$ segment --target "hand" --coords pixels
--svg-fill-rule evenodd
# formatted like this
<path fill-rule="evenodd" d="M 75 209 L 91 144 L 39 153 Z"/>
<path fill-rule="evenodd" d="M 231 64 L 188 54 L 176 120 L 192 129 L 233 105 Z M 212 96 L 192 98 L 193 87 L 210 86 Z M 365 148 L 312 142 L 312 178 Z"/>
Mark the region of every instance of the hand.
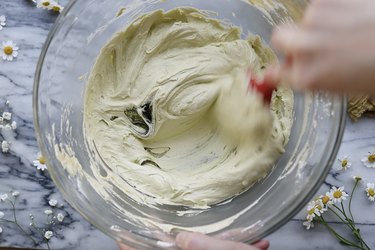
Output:
<path fill-rule="evenodd" d="M 267 250 L 269 246 L 269 242 L 265 240 L 259 241 L 252 245 L 248 245 L 243 243 L 224 240 L 211 237 L 198 233 L 190 233 L 185 232 L 178 234 L 176 238 L 176 242 L 177 246 L 183 250 Z M 120 250 L 135 250 L 135 249 L 122 244 L 118 243 Z"/>
<path fill-rule="evenodd" d="M 252 245 L 248 245 L 243 243 L 218 239 L 205 235 L 198 233 L 190 233 L 185 232 L 178 234 L 176 238 L 176 242 L 177 246 L 183 250 L 266 250 L 269 246 L 269 242 L 264 240 L 259 241 Z"/>
<path fill-rule="evenodd" d="M 286 59 L 279 68 L 272 68 L 266 73 L 266 77 L 274 82 L 282 81 L 298 89 L 321 89 L 343 93 L 356 93 L 375 94 L 375 0 L 313 0 L 307 9 L 303 20 L 297 27 L 287 26 L 280 27 L 274 31 L 271 42 L 276 49 L 285 53 Z"/>

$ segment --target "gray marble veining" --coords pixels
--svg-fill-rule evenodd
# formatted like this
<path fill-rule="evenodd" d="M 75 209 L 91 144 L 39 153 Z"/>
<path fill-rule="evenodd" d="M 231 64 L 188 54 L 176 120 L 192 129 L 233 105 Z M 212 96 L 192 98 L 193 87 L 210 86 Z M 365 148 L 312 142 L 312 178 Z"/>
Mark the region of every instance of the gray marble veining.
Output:
<path fill-rule="evenodd" d="M 6 154 L 0 153 L 0 194 L 13 190 L 18 190 L 21 194 L 18 200 L 16 208 L 18 220 L 23 227 L 29 230 L 29 215 L 33 214 L 37 222 L 42 224 L 46 217 L 44 211 L 51 208 L 47 202 L 52 198 L 58 200 L 63 207 L 53 209 L 64 214 L 65 218 L 61 224 L 57 223 L 54 227 L 55 235 L 50 239 L 51 249 L 117 249 L 115 242 L 88 223 L 64 201 L 46 172 L 37 171 L 32 162 L 36 159 L 39 150 L 36 142 L 32 114 L 32 93 L 34 73 L 40 52 L 49 30 L 58 16 L 44 10 L 37 9 L 31 0 L 0 0 L 0 15 L 7 16 L 7 25 L 0 33 L 0 41 L 13 40 L 19 46 L 19 56 L 12 62 L 6 62 L 0 59 L 0 111 L 7 110 L 13 113 L 13 118 L 19 126 L 13 133 L 1 133 L 0 141 L 5 139 L 12 142 L 10 153 Z M 365 177 L 367 181 L 375 182 L 375 169 L 369 169 L 363 166 L 360 160 L 366 152 L 375 151 L 375 119 L 364 119 L 355 124 L 348 120 L 343 141 L 337 158 L 348 155 L 352 163 L 352 167 L 344 173 L 333 168 L 319 192 L 326 193 L 331 185 L 342 186 L 349 188 L 353 186 L 352 174 Z M 301 211 L 294 219 L 266 238 L 271 241 L 271 249 L 342 249 L 342 247 L 323 227 L 319 226 L 309 231 L 304 230 L 302 223 L 305 211 Z M 365 196 L 363 184 L 353 200 L 353 212 L 363 235 L 371 247 L 375 248 L 375 217 L 373 213 L 375 204 L 368 201 Z M 8 246 L 29 247 L 33 246 L 32 241 L 25 237 L 12 223 L 0 223 L 3 231 L 0 235 L 0 246 Z M 5 219 L 11 212 L 10 205 L 3 202 L 0 206 L 0 211 L 5 212 Z M 341 231 L 344 226 L 335 220 L 331 220 L 331 225 Z M 10 101 L 9 106 L 5 105 L 6 100 Z M 41 240 L 40 235 L 32 235 Z M 67 1 L 60 1 L 63 5 Z M 40 248 L 46 247 L 43 243 Z"/>

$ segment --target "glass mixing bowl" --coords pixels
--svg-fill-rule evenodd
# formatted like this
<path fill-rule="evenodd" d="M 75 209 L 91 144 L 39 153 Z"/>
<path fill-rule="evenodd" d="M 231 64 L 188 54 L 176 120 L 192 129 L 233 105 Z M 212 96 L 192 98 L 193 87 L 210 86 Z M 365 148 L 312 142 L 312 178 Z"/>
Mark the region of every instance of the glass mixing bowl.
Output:
<path fill-rule="evenodd" d="M 90 174 L 90 154 L 94 153 L 86 145 L 83 124 L 84 97 L 87 77 L 100 50 L 113 35 L 124 28 L 131 20 L 145 13 L 158 9 L 169 10 L 176 7 L 189 6 L 209 11 L 213 18 L 223 19 L 232 24 L 241 27 L 244 39 L 249 34 L 258 34 L 267 44 L 274 25 L 297 20 L 302 13 L 307 1 L 230 0 L 76 0 L 70 2 L 58 19 L 50 33 L 42 51 L 36 72 L 34 90 L 34 117 L 38 140 L 43 154 L 47 159 L 50 175 L 65 198 L 80 214 L 106 234 L 130 246 L 144 249 L 165 248 L 175 248 L 174 239 L 177 233 L 182 230 L 197 231 L 237 241 L 252 242 L 264 237 L 285 223 L 310 200 L 325 178 L 334 160 L 342 138 L 345 119 L 345 99 L 323 93 L 295 93 L 294 112 L 294 121 L 289 142 L 284 153 L 278 160 L 269 175 L 247 191 L 236 197 L 232 201 L 201 210 L 175 206 L 158 206 L 152 207 L 136 203 L 118 189 L 118 195 L 104 199 L 92 187 L 94 176 Z M 171 230 L 165 232 L 157 226 L 162 224 L 169 226 Z M 78 171 L 85 171 L 91 178 L 82 178 Z"/>

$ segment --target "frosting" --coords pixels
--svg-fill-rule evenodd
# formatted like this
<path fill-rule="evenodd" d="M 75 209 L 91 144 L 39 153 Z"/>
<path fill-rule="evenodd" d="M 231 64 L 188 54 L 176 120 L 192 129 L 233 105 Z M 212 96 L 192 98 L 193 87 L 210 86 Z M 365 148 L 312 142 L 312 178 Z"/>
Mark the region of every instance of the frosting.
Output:
<path fill-rule="evenodd" d="M 167 12 L 155 11 L 138 18 L 122 31 L 118 33 L 103 47 L 89 76 L 85 99 L 84 126 L 88 145 L 99 154 L 103 162 L 92 166 L 92 172 L 96 178 L 95 183 L 99 191 L 115 187 L 137 201 L 152 204 L 166 204 L 205 207 L 231 197 L 249 188 L 268 173 L 282 152 L 288 140 L 292 122 L 293 96 L 291 90 L 281 87 L 274 92 L 270 108 L 265 107 L 259 94 L 248 90 L 246 72 L 250 68 L 252 73 L 261 75 L 264 67 L 275 58 L 271 50 L 262 45 L 259 38 L 240 39 L 240 29 L 210 18 L 193 8 L 178 8 Z"/>

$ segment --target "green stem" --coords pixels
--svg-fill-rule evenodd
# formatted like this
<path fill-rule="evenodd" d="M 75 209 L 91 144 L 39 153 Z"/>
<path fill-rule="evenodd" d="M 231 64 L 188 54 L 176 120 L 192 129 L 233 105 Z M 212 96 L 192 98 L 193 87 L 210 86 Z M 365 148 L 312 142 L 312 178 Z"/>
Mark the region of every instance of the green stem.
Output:
<path fill-rule="evenodd" d="M 331 205 L 334 207 L 343 214 L 344 214 L 344 210 L 343 212 L 339 207 L 334 204 Z"/>
<path fill-rule="evenodd" d="M 46 243 L 48 250 L 50 250 L 50 247 L 47 239 L 46 238 Z"/>
<path fill-rule="evenodd" d="M 346 214 L 345 209 L 342 202 L 340 203 L 342 210 L 343 214 L 346 219 L 348 218 Z"/>
<path fill-rule="evenodd" d="M 352 199 L 354 195 L 354 192 L 357 186 L 359 181 L 357 179 L 353 188 L 350 196 L 348 208 L 351 219 L 353 222 L 354 224 L 354 220 L 351 209 Z"/>
<path fill-rule="evenodd" d="M 327 222 L 326 222 L 322 216 L 320 217 L 319 217 L 324 226 L 341 242 L 345 244 L 362 250 L 366 250 L 366 249 L 349 240 L 346 239 L 335 231 L 332 227 L 329 226 Z"/>
<path fill-rule="evenodd" d="M 4 219 L 0 219 L 0 221 L 3 221 L 9 223 L 15 223 L 15 222 L 10 220 Z"/>
<path fill-rule="evenodd" d="M 349 223 L 342 218 L 336 211 L 329 207 L 327 208 L 334 213 L 343 223 L 350 227 Z M 341 210 L 340 211 L 341 213 Z"/>
<path fill-rule="evenodd" d="M 33 222 L 32 226 L 35 230 L 39 232 L 42 238 L 46 243 L 48 250 L 50 250 L 49 241 L 49 240 L 45 238 L 43 232 L 41 228 L 38 228 Z"/>
<path fill-rule="evenodd" d="M 348 209 L 349 211 L 351 221 L 353 224 L 353 233 L 360 242 L 360 243 L 363 248 L 364 244 L 367 248 L 368 249 L 370 249 L 368 245 L 366 243 L 362 238 L 357 228 L 355 228 L 355 223 L 351 208 L 352 201 L 354 194 L 354 193 L 359 182 L 359 180 L 356 180 L 354 187 L 353 187 L 349 201 Z"/>

